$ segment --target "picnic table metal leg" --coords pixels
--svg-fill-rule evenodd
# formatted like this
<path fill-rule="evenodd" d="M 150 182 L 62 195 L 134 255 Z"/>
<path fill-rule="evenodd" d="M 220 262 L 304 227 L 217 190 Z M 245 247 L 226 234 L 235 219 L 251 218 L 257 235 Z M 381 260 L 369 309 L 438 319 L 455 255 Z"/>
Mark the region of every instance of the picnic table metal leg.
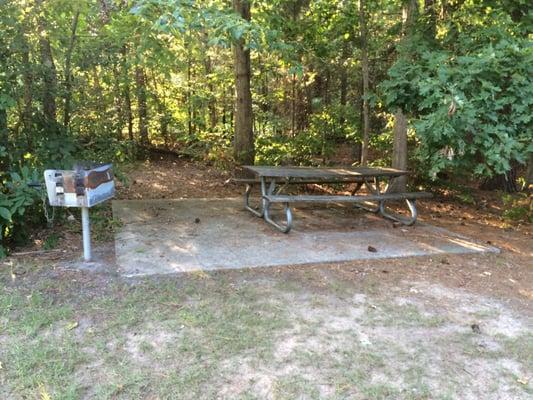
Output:
<path fill-rule="evenodd" d="M 380 194 L 379 182 L 375 177 L 374 179 L 374 185 L 373 187 L 371 183 L 369 183 L 367 179 L 364 179 L 359 188 L 364 184 L 371 193 L 376 194 Z M 365 203 L 355 203 L 354 206 L 363 210 L 373 213 L 378 213 L 380 210 L 380 205 L 378 204 L 373 207 L 371 207 L 363 205 Z M 353 192 L 352 195 L 354 194 Z"/>
<path fill-rule="evenodd" d="M 386 218 L 394 221 L 399 222 L 404 225 L 410 226 L 414 224 L 417 218 L 416 199 L 405 199 L 409 209 L 410 213 L 410 217 L 405 217 L 395 214 L 387 212 L 385 206 L 385 201 L 380 201 L 379 211 L 380 215 Z"/>
<path fill-rule="evenodd" d="M 286 220 L 285 224 L 281 224 L 273 220 L 270 215 L 270 207 L 272 203 L 265 199 L 266 205 L 264 211 L 264 217 L 265 221 L 284 233 L 288 233 L 292 227 L 292 212 L 289 203 L 284 203 L 284 211 L 286 215 Z"/>
<path fill-rule="evenodd" d="M 406 217 L 386 211 L 385 201 L 380 201 L 379 206 L 379 214 L 383 217 L 390 220 L 395 221 L 407 226 L 411 226 L 415 223 L 417 218 L 416 199 L 405 199 L 410 213 L 410 217 Z M 390 177 L 383 193 L 389 193 L 389 190 L 394 186 L 393 184 L 395 177 Z"/>
<path fill-rule="evenodd" d="M 259 211 L 250 206 L 249 202 L 250 196 L 253 186 L 252 184 L 248 184 L 247 183 L 246 188 L 244 195 L 244 205 L 246 209 L 256 216 L 262 218 L 264 213 L 262 204 L 262 200 L 261 199 L 261 204 L 259 207 Z"/>
<path fill-rule="evenodd" d="M 351 191 L 351 195 L 354 196 L 360 189 L 363 185 L 364 182 L 362 181 L 360 182 L 356 182 L 354 189 Z"/>
<path fill-rule="evenodd" d="M 263 217 L 265 221 L 284 233 L 288 233 L 292 227 L 292 212 L 289 203 L 284 203 L 284 211 L 286 215 L 286 224 L 281 224 L 277 222 L 272 219 L 270 211 L 271 203 L 266 196 L 269 196 L 275 193 L 277 193 L 276 188 L 276 184 L 275 180 L 271 180 L 268 190 L 266 188 L 266 181 L 261 177 L 261 189 L 262 195 L 263 213 Z"/>

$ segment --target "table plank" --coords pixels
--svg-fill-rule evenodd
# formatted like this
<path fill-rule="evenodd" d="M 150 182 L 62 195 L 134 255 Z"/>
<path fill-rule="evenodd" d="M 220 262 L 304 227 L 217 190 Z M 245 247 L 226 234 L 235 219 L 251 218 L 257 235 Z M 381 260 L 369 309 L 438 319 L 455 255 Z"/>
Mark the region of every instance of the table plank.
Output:
<path fill-rule="evenodd" d="M 413 200 L 424 198 L 431 198 L 433 194 L 425 192 L 406 192 L 404 193 L 393 193 L 375 194 L 351 196 L 341 195 L 268 195 L 263 197 L 274 203 L 303 203 L 307 202 L 320 203 L 351 202 L 377 201 L 386 200 L 402 200 L 406 199 Z"/>
<path fill-rule="evenodd" d="M 342 179 L 351 178 L 392 177 L 405 176 L 410 172 L 391 168 L 352 167 L 322 167 L 318 168 L 314 167 L 259 166 L 244 166 L 245 169 L 252 172 L 259 177 L 276 178 L 290 178 L 313 179 Z"/>

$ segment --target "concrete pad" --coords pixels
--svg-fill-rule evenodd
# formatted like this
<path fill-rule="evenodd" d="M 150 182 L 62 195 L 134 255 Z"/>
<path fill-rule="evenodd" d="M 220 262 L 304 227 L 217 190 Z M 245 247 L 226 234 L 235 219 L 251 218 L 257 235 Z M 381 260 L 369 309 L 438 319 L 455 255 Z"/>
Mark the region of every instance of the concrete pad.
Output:
<path fill-rule="evenodd" d="M 123 224 L 115 239 L 115 251 L 119 273 L 125 276 L 136 276 L 207 270 L 336 262 L 365 259 L 455 253 L 499 252 L 497 248 L 476 242 L 470 239 L 443 229 L 424 224 L 418 224 L 412 227 L 393 227 L 391 223 L 375 215 L 345 205 L 305 206 L 294 209 L 294 227 L 289 234 L 283 234 L 245 210 L 240 199 L 193 199 L 163 200 L 127 200 L 113 201 L 113 213 Z M 378 252 L 368 252 L 368 245 L 375 247 Z"/>

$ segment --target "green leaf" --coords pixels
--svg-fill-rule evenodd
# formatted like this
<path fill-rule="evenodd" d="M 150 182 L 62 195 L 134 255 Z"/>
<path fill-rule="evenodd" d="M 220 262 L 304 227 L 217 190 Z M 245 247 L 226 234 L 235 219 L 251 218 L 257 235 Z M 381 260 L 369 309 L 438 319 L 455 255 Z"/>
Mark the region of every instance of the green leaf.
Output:
<path fill-rule="evenodd" d="M 10 211 L 6 208 L 2 207 L 0 207 L 0 217 L 7 221 L 11 221 L 11 215 Z"/>

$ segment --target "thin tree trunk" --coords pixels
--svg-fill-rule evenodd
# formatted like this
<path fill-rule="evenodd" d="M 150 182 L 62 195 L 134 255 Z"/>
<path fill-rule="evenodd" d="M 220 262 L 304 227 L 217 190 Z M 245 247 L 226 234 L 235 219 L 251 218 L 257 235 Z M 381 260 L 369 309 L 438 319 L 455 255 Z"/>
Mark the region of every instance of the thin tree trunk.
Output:
<path fill-rule="evenodd" d="M 7 115 L 7 110 L 0 108 L 0 150 L 9 152 L 8 146 L 9 146 L 8 138 L 9 130 L 8 132 Z M 0 180 L 2 177 L 3 173 L 8 170 L 8 164 L 7 166 L 8 160 L 4 157 L 0 157 Z"/>
<path fill-rule="evenodd" d="M 28 43 L 24 40 L 24 46 L 22 52 L 22 60 L 23 68 L 22 72 L 23 76 L 23 102 L 22 121 L 24 129 L 25 134 L 29 137 L 28 133 L 31 131 L 32 119 L 32 104 L 33 98 L 32 94 L 33 78 L 32 71 L 30 63 Z"/>
<path fill-rule="evenodd" d="M 533 185 L 533 153 L 532 151 L 529 155 L 527 166 L 526 181 L 526 188 L 531 188 L 529 187 Z"/>
<path fill-rule="evenodd" d="M 78 24 L 80 12 L 81 11 L 77 10 L 73 18 L 71 26 L 71 34 L 69 44 L 66 55 L 65 60 L 65 84 L 64 107 L 63 124 L 65 128 L 69 129 L 68 128 L 70 120 L 72 89 L 71 61 L 73 51 L 76 39 L 76 32 Z"/>
<path fill-rule="evenodd" d="M 517 166 L 513 166 L 510 170 L 503 174 L 495 175 L 489 178 L 485 178 L 480 184 L 479 188 L 483 190 L 500 190 L 504 191 L 508 193 L 513 193 L 518 191 L 519 187 L 517 181 Z"/>
<path fill-rule="evenodd" d="M 134 141 L 133 120 L 133 115 L 131 101 L 131 96 L 130 81 L 128 64 L 127 55 L 127 47 L 124 45 L 121 52 L 122 54 L 122 68 L 124 88 L 124 93 L 123 91 L 124 99 L 124 108 L 128 129 L 128 137 L 130 141 Z"/>
<path fill-rule="evenodd" d="M 128 81 L 125 85 L 124 94 L 124 100 L 126 117 L 128 128 L 128 137 L 130 141 L 134 141 L 133 118 L 132 108 L 131 103 L 131 99 L 130 86 Z"/>
<path fill-rule="evenodd" d="M 426 36 L 430 39 L 434 39 L 436 34 L 437 13 L 435 7 L 435 0 L 424 0 L 424 12 L 426 16 L 426 27 L 425 32 Z"/>
<path fill-rule="evenodd" d="M 2 108 L 0 108 L 0 146 L 6 147 L 8 142 L 8 134 L 7 115 L 7 110 Z"/>
<path fill-rule="evenodd" d="M 50 43 L 46 29 L 44 17 L 39 16 L 38 21 L 39 38 L 40 58 L 41 65 L 43 69 L 43 80 L 42 97 L 43 113 L 48 122 L 56 122 L 56 113 L 57 109 L 56 105 L 57 81 L 56 67 L 54 62 Z M 43 0 L 36 0 L 37 9 L 40 14 Z"/>
<path fill-rule="evenodd" d="M 210 96 L 208 103 L 209 125 L 211 131 L 214 131 L 216 127 L 217 121 L 216 103 L 215 88 L 213 84 L 212 78 L 211 73 L 212 75 L 212 63 L 210 57 L 206 55 L 205 64 L 205 69 L 207 77 L 208 83 L 208 89 Z"/>
<path fill-rule="evenodd" d="M 103 97 L 103 92 L 102 87 L 100 83 L 100 78 L 97 65 L 95 65 L 93 69 L 94 93 L 94 97 L 96 100 L 96 108 L 98 112 L 98 116 L 101 121 L 105 121 L 105 110 L 106 106 Z"/>
<path fill-rule="evenodd" d="M 401 109 L 398 109 L 394 116 L 395 120 L 394 124 L 393 133 L 394 140 L 393 144 L 392 167 L 398 169 L 403 170 L 407 169 L 408 154 L 407 147 L 407 118 Z M 407 176 L 402 176 L 395 179 L 390 190 L 392 192 L 403 192 L 406 190 Z"/>
<path fill-rule="evenodd" d="M 341 112 L 339 120 L 339 125 L 343 126 L 345 122 L 345 114 L 346 110 L 345 110 L 347 102 L 348 80 L 348 73 L 347 68 L 346 61 L 348 57 L 349 49 L 347 40 L 343 43 L 343 47 L 341 60 L 342 64 L 340 70 L 340 98 Z"/>
<path fill-rule="evenodd" d="M 165 99 L 164 90 L 160 90 L 156 77 L 152 75 L 153 88 L 152 95 L 154 99 L 156 104 L 159 117 L 160 134 L 163 138 L 165 147 L 169 148 L 169 142 L 168 127 L 170 119 L 167 109 Z M 161 96 L 157 95 L 161 92 Z"/>
<path fill-rule="evenodd" d="M 114 96 L 114 106 L 116 117 L 116 124 L 115 129 L 117 139 L 122 139 L 122 134 L 124 123 L 124 119 L 122 107 L 121 91 L 120 78 L 120 72 L 118 66 L 115 61 L 112 68 L 113 72 Z"/>
<path fill-rule="evenodd" d="M 146 79 L 144 70 L 141 66 L 137 66 L 135 69 L 136 86 L 138 107 L 138 118 L 140 142 L 144 145 L 148 145 L 148 117 L 147 102 L 146 83 Z"/>
<path fill-rule="evenodd" d="M 242 38 L 233 45 L 236 100 L 235 101 L 235 123 L 234 156 L 235 161 L 238 165 L 249 164 L 253 164 L 255 156 L 254 145 L 253 122 L 252 99 L 250 85 L 251 74 L 250 59 L 250 50 L 245 48 L 244 40 Z M 248 0 L 233 0 L 233 8 L 241 17 L 247 21 L 251 20 L 250 4 Z"/>
<path fill-rule="evenodd" d="M 362 69 L 363 91 L 363 139 L 361 155 L 361 165 L 366 166 L 368 162 L 368 154 L 370 131 L 369 106 L 367 97 L 369 92 L 369 68 L 368 55 L 367 32 L 366 23 L 365 0 L 359 0 L 359 19 L 360 27 L 361 55 L 362 56 L 361 63 Z"/>
<path fill-rule="evenodd" d="M 215 87 L 213 83 L 213 70 L 212 61 L 207 51 L 208 49 L 208 37 L 207 32 L 204 32 L 203 43 L 205 48 L 205 52 L 204 65 L 206 76 L 208 89 L 210 96 L 208 102 L 208 111 L 209 127 L 212 132 L 216 129 L 217 119 L 216 100 Z"/>
<path fill-rule="evenodd" d="M 291 134 L 293 138 L 296 134 L 296 76 L 293 72 L 291 82 Z"/>
<path fill-rule="evenodd" d="M 192 139 L 193 133 L 193 115 L 192 102 L 191 79 L 191 61 L 192 53 L 189 48 L 188 54 L 187 65 L 187 88 L 186 95 L 187 109 L 188 137 Z"/>

